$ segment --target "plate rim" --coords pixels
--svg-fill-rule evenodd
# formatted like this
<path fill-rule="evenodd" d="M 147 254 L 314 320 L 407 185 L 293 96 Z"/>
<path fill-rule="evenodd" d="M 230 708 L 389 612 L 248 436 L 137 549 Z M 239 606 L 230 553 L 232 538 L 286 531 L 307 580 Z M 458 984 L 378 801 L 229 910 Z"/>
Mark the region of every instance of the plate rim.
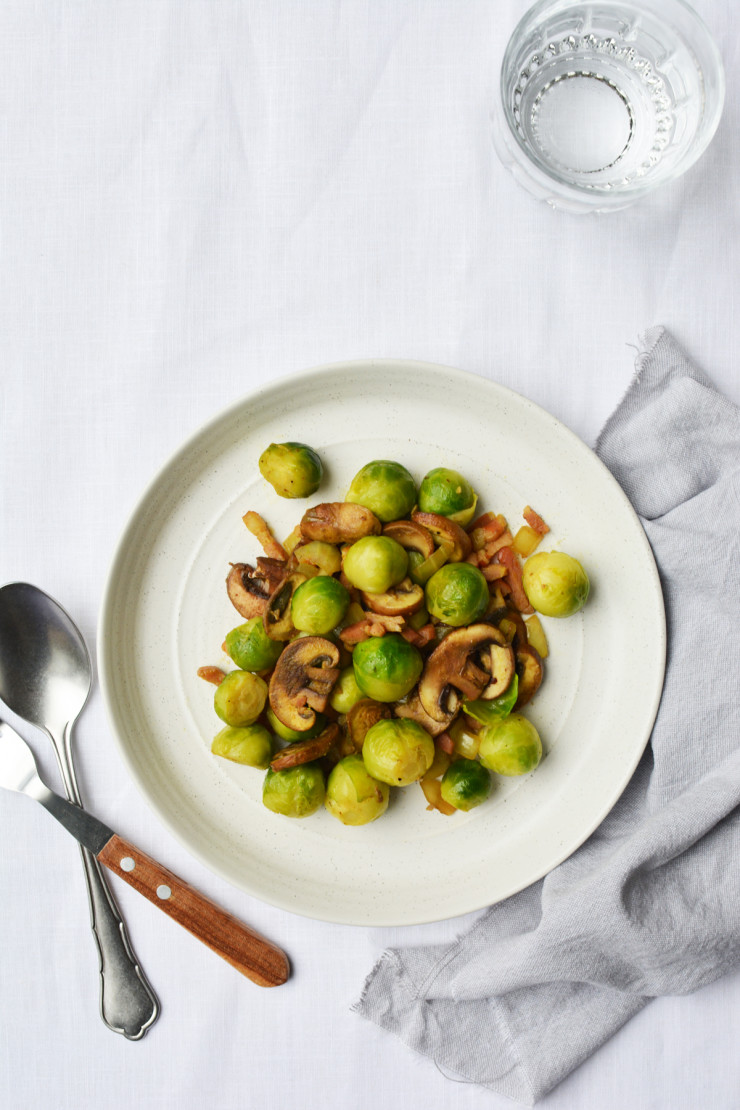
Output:
<path fill-rule="evenodd" d="M 116 746 L 129 775 L 149 808 L 179 843 L 208 870 L 233 886 L 266 904 L 294 914 L 329 923 L 378 927 L 421 925 L 456 918 L 496 904 L 535 884 L 574 854 L 607 817 L 625 791 L 649 743 L 663 691 L 667 650 L 667 628 L 664 599 L 658 568 L 642 522 L 621 485 L 592 448 L 557 417 L 529 397 L 475 372 L 424 360 L 379 356 L 334 361 L 281 375 L 231 401 L 191 432 L 162 462 L 139 495 L 119 531 L 108 566 L 99 611 L 96 658 L 99 681 L 107 718 Z M 198 443 L 252 400 L 263 400 L 297 382 L 305 387 L 310 381 L 332 376 L 339 372 L 364 371 L 380 365 L 392 365 L 470 382 L 512 400 L 551 422 L 593 466 L 594 461 L 634 521 L 652 579 L 652 591 L 658 604 L 655 655 L 658 665 L 649 702 L 645 699 L 645 736 L 598 813 L 577 838 L 523 884 L 517 884 L 493 901 L 474 899 L 455 912 L 395 915 L 374 913 L 372 923 L 325 907 L 320 913 L 298 908 L 289 901 L 238 882 L 188 839 L 178 825 L 162 812 L 146 781 L 139 774 L 120 730 L 109 678 L 112 614 L 118 567 L 126 559 L 127 541 L 163 479 Z"/>

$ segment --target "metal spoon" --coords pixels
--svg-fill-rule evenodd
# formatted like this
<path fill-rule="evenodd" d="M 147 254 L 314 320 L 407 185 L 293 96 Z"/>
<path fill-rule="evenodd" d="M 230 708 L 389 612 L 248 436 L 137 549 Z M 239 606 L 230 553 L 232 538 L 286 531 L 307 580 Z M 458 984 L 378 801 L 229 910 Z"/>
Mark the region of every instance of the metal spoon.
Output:
<path fill-rule="evenodd" d="M 72 757 L 72 728 L 88 698 L 92 682 L 92 665 L 82 635 L 69 616 L 56 601 L 32 584 L 12 583 L 0 588 L 0 699 L 19 717 L 45 731 L 52 741 L 69 801 L 82 805 Z M 100 1009 L 104 1023 L 130 1040 L 141 1039 L 159 1015 L 159 1002 L 140 967 L 129 940 L 127 931 L 99 863 L 87 848 L 81 849 L 89 897 L 92 929 L 97 941 L 100 961 Z"/>

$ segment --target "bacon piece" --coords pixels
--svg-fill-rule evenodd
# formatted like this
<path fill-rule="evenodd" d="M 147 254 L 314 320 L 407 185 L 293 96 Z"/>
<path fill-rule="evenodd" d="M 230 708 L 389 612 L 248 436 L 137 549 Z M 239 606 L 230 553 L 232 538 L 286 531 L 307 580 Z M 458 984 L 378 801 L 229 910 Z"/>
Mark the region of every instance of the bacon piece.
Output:
<path fill-rule="evenodd" d="M 347 644 L 354 644 L 371 637 L 380 637 L 389 632 L 401 632 L 404 626 L 404 618 L 400 616 L 392 616 L 381 614 L 373 614 L 372 616 L 348 626 L 339 633 L 340 639 Z"/>
<path fill-rule="evenodd" d="M 435 745 L 442 751 L 449 755 L 453 755 L 455 751 L 455 746 L 454 741 L 450 735 L 446 732 L 442 732 L 435 740 Z"/>
<path fill-rule="evenodd" d="M 524 591 L 521 566 L 515 553 L 511 547 L 503 547 L 497 554 L 498 561 L 507 569 L 507 582 L 511 592 L 511 598 L 515 606 L 520 612 L 530 614 L 534 611 Z"/>
<path fill-rule="evenodd" d="M 282 750 L 272 759 L 270 766 L 273 771 L 283 770 L 316 760 L 325 756 L 339 736 L 339 726 L 335 723 L 331 723 L 318 737 L 308 740 L 294 742 Z"/>
<path fill-rule="evenodd" d="M 544 521 L 530 506 L 526 506 L 523 511 L 523 517 L 533 530 L 537 532 L 541 535 L 545 535 L 550 531 L 549 527 Z"/>
<path fill-rule="evenodd" d="M 220 668 L 213 666 L 204 666 L 197 669 L 197 675 L 206 681 L 218 686 L 226 676 L 224 671 Z"/>
<path fill-rule="evenodd" d="M 401 629 L 401 635 L 410 643 L 419 648 L 425 647 L 436 639 L 436 631 L 433 624 L 428 624 L 418 630 L 408 627 Z"/>
<path fill-rule="evenodd" d="M 488 582 L 496 581 L 505 577 L 508 573 L 506 567 L 496 563 L 490 563 L 490 564 L 481 568 L 483 576 Z"/>
<path fill-rule="evenodd" d="M 243 522 L 247 528 L 258 540 L 269 558 L 286 561 L 288 556 L 284 548 L 275 538 L 269 527 L 260 514 L 250 510 L 242 518 Z"/>

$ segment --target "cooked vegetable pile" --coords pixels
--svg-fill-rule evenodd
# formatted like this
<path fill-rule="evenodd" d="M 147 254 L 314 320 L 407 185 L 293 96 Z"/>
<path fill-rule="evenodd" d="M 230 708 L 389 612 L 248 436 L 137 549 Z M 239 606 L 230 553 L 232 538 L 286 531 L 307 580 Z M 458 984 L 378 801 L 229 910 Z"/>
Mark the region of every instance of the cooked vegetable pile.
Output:
<path fill-rule="evenodd" d="M 223 648 L 238 669 L 200 668 L 199 676 L 217 684 L 213 707 L 224 725 L 210 748 L 219 757 L 266 770 L 262 798 L 268 809 L 288 817 L 307 817 L 323 805 L 345 825 L 363 825 L 380 817 L 389 805 L 390 789 L 420 783 L 430 809 L 449 815 L 481 805 L 492 792 L 492 775 L 520 775 L 535 770 L 543 754 L 539 733 L 520 710 L 531 701 L 542 681 L 548 642 L 536 612 L 555 618 L 574 615 L 588 600 L 589 580 L 579 561 L 560 551 L 535 551 L 550 529 L 528 505 L 515 533 L 502 515 L 489 511 L 475 518 L 478 496 L 464 476 L 443 466 L 431 470 L 418 485 L 403 464 L 377 459 L 364 466 L 352 480 L 345 501 L 318 504 L 308 509 L 285 542 L 279 543 L 260 514 L 248 511 L 242 520 L 265 551 L 253 564 L 233 563 L 226 581 L 229 598 L 244 621 L 227 634 Z M 259 458 L 260 471 L 280 497 L 305 498 L 318 490 L 324 470 L 317 452 L 302 443 L 271 444 Z"/>

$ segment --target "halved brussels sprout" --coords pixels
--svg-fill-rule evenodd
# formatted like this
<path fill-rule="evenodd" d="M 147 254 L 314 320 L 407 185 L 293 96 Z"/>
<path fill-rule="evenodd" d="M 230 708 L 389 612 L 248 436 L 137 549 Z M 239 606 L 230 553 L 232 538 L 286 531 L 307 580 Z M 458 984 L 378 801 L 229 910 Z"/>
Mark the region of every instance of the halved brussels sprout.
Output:
<path fill-rule="evenodd" d="M 273 487 L 278 495 L 284 498 L 307 498 L 319 488 L 323 472 L 322 463 L 317 453 L 310 447 L 301 443 L 287 442 L 280 444 L 271 444 L 261 455 L 258 463 L 261 474 Z"/>
<path fill-rule="evenodd" d="M 517 701 L 519 689 L 518 676 L 515 672 L 506 691 L 497 697 L 490 700 L 479 699 L 463 702 L 463 711 L 474 719 L 484 724 L 494 724 L 508 716 L 513 709 Z"/>
<path fill-rule="evenodd" d="M 268 770 L 263 785 L 263 804 L 273 812 L 292 818 L 304 818 L 316 812 L 323 805 L 325 794 L 325 786 L 323 773 L 317 763 L 305 763 L 283 771 Z"/>
<path fill-rule="evenodd" d="M 366 696 L 358 685 L 355 677 L 353 665 L 341 670 L 340 676 L 333 689 L 330 699 L 330 705 L 337 713 L 347 714 L 355 704 Z"/>
<path fill-rule="evenodd" d="M 565 618 L 578 612 L 585 604 L 589 594 L 590 584 L 585 570 L 577 560 L 564 552 L 553 551 L 536 553 L 526 560 L 523 570 L 523 587 L 529 601 L 536 610 L 546 616 L 557 618 Z"/>
<path fill-rule="evenodd" d="M 489 594 L 488 583 L 480 570 L 469 563 L 461 562 L 445 565 L 433 575 L 426 584 L 426 607 L 431 614 L 445 624 L 458 627 L 473 623 L 483 616 L 489 604 Z"/>
<path fill-rule="evenodd" d="M 490 772 L 476 760 L 461 758 L 453 761 L 443 776 L 441 787 L 441 796 L 449 804 L 462 811 L 467 811 L 479 805 L 488 798 L 492 787 Z"/>
<path fill-rule="evenodd" d="M 325 635 L 337 626 L 345 615 L 350 603 L 350 593 L 338 579 L 324 575 L 320 575 L 306 581 L 299 586 L 293 595 L 291 606 L 291 614 L 293 625 L 300 631 L 315 635 Z"/>
<path fill-rule="evenodd" d="M 326 726 L 327 720 L 323 714 L 317 713 L 314 725 L 308 730 L 301 732 L 292 729 L 282 723 L 269 705 L 264 713 L 274 733 L 281 739 L 290 742 L 312 739 L 320 734 Z"/>
<path fill-rule="evenodd" d="M 226 651 L 237 666 L 244 670 L 253 672 L 271 670 L 283 649 L 284 644 L 268 637 L 264 629 L 262 616 L 251 619 L 227 633 L 225 640 Z"/>
<path fill-rule="evenodd" d="M 217 714 L 227 725 L 239 728 L 251 725 L 257 720 L 264 708 L 268 693 L 268 686 L 261 678 L 251 672 L 236 670 L 226 675 L 217 688 L 214 695 L 214 708 Z"/>
<path fill-rule="evenodd" d="M 386 523 L 409 515 L 416 502 L 416 487 L 413 477 L 405 467 L 396 462 L 388 460 L 375 460 L 365 465 L 354 477 L 345 500 L 351 503 L 359 504 L 370 510 L 381 522 Z"/>
<path fill-rule="evenodd" d="M 461 474 L 453 469 L 439 467 L 433 469 L 424 476 L 419 489 L 418 505 L 419 511 L 446 516 L 464 527 L 472 520 L 476 507 L 478 498 L 472 486 Z"/>
<path fill-rule="evenodd" d="M 344 574 L 351 584 L 361 590 L 370 593 L 384 593 L 403 579 L 406 575 L 408 564 L 408 555 L 405 549 L 393 539 L 383 536 L 369 536 L 359 539 L 346 550 L 343 563 Z"/>
<path fill-rule="evenodd" d="M 482 764 L 490 770 L 505 776 L 515 776 L 525 774 L 535 769 L 539 763 L 542 756 L 542 746 L 540 737 L 534 725 L 520 714 L 513 714 L 498 723 L 485 726 L 480 733 L 479 757 Z"/>
<path fill-rule="evenodd" d="M 424 728 L 415 721 L 395 718 L 380 721 L 369 729 L 362 748 L 362 757 L 369 774 L 374 778 L 394 786 L 406 786 L 421 779 L 431 767 L 435 753 L 434 741 Z"/>
<path fill-rule="evenodd" d="M 384 813 L 388 805 L 390 791 L 388 785 L 372 777 L 368 772 L 362 756 L 357 753 L 344 758 L 332 769 L 327 782 L 325 804 L 330 813 L 345 825 L 360 826 L 375 820 Z"/>
<path fill-rule="evenodd" d="M 268 766 L 272 755 L 273 742 L 269 732 L 263 725 L 255 724 L 244 728 L 226 727 L 217 734 L 212 743 L 211 750 L 213 754 L 237 763 L 263 769 Z"/>
<path fill-rule="evenodd" d="M 419 650 L 397 633 L 392 633 L 381 637 L 371 637 L 357 644 L 353 652 L 353 669 L 358 686 L 368 697 L 381 702 L 393 702 L 407 695 L 417 682 L 423 669 L 423 660 Z"/>
<path fill-rule="evenodd" d="M 299 564 L 308 564 L 317 567 L 321 573 L 328 575 L 335 575 L 341 568 L 341 556 L 338 548 L 332 544 L 316 540 L 294 547 L 294 554 Z"/>

